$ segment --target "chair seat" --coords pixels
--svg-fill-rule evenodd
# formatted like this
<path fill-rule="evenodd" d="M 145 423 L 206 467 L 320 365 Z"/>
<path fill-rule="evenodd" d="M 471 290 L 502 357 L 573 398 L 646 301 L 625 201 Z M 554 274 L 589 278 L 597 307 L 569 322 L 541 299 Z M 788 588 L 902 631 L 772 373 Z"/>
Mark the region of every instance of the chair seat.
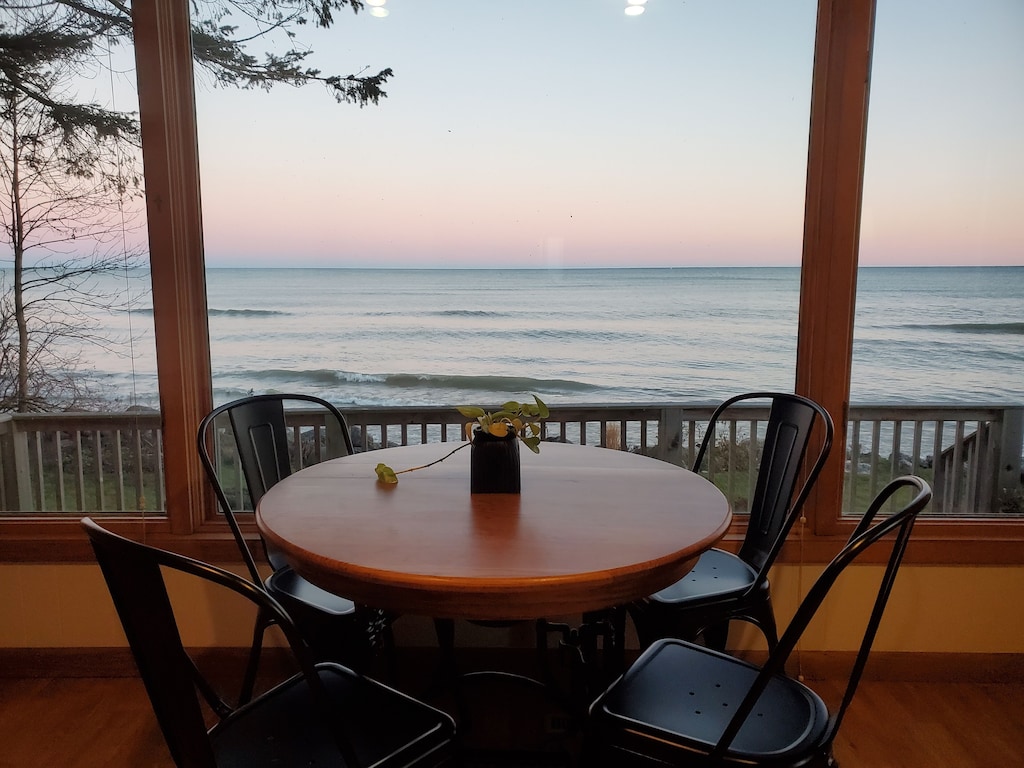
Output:
<path fill-rule="evenodd" d="M 354 615 L 357 607 L 351 600 L 335 595 L 312 584 L 289 567 L 284 567 L 274 572 L 265 582 L 268 591 L 276 598 L 289 605 L 294 601 L 323 613 L 334 616 Z"/>
<path fill-rule="evenodd" d="M 642 754 L 662 756 L 674 764 L 683 749 L 696 766 L 702 764 L 698 755 L 690 757 L 691 750 L 706 754 L 713 748 L 758 674 L 758 668 L 730 656 L 676 639 L 656 642 L 591 708 L 592 723 L 612 745 L 619 741 L 624 750 L 643 742 Z M 813 754 L 820 750 L 829 715 L 823 701 L 812 691 L 791 678 L 776 676 L 770 683 L 726 753 L 730 760 L 757 759 L 760 766 L 773 754 L 786 754 L 784 765 L 798 764 L 796 756 Z"/>
<path fill-rule="evenodd" d="M 693 568 L 687 575 L 675 583 L 651 596 L 650 600 L 658 603 L 671 604 L 682 604 L 713 603 L 720 600 L 732 598 L 750 588 L 756 579 L 757 573 L 752 567 L 735 555 L 719 549 L 710 549 L 702 554 Z"/>
<path fill-rule="evenodd" d="M 835 768 L 833 743 L 860 680 L 917 516 L 931 500 L 930 486 L 918 477 L 906 476 L 891 481 L 871 502 L 840 552 L 829 562 L 808 589 L 782 637 L 775 642 L 762 668 L 723 653 L 678 639 L 664 639 L 653 642 L 637 661 L 591 705 L 584 742 L 585 765 L 615 768 L 685 765 L 689 768 Z M 830 714 L 820 696 L 785 673 L 786 666 L 813 618 L 846 568 L 869 548 L 884 539 L 889 539 L 888 560 L 876 579 L 874 600 L 838 706 Z M 875 517 L 906 489 L 916 492 L 902 509 L 877 522 Z"/>
<path fill-rule="evenodd" d="M 211 730 L 210 735 L 219 768 L 287 768 L 293 766 L 332 766 L 342 764 L 334 738 L 324 725 L 324 713 L 316 709 L 315 701 L 304 678 L 297 675 L 239 710 Z M 317 672 L 340 713 L 360 764 L 368 766 L 404 766 L 448 745 L 454 736 L 450 718 L 435 709 L 335 664 L 324 663 L 317 666 Z M 429 758 L 423 765 L 434 765 Z"/>

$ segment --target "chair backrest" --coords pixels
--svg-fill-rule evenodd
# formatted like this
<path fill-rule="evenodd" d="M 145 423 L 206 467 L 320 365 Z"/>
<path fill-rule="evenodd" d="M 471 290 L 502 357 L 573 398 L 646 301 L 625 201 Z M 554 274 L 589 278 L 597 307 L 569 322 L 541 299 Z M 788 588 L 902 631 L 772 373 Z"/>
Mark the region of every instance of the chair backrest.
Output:
<path fill-rule="evenodd" d="M 893 480 L 875 497 L 843 548 L 825 568 L 802 601 L 789 625 L 724 732 L 712 755 L 719 758 L 723 755 L 773 676 L 784 673 L 786 662 L 815 614 L 844 569 L 873 545 L 890 536 L 893 544 L 880 582 L 859 649 L 853 663 L 841 703 L 831 715 L 823 743 L 831 745 L 856 691 L 909 540 L 915 520 L 931 499 L 932 493 L 930 486 L 918 476 L 905 476 Z M 898 511 L 877 522 L 873 519 L 903 489 L 910 489 L 912 496 Z"/>
<path fill-rule="evenodd" d="M 106 530 L 87 517 L 81 523 L 90 540 L 171 755 L 180 768 L 215 768 L 216 764 L 198 693 L 202 694 L 208 705 L 221 718 L 228 716 L 234 708 L 218 696 L 209 682 L 201 674 L 183 646 L 173 608 L 168 596 L 161 568 L 166 567 L 204 579 L 229 589 L 247 599 L 276 620 L 297 657 L 300 666 L 315 691 L 320 684 L 310 656 L 291 620 L 277 602 L 259 587 L 233 574 L 202 562 L 135 542 Z"/>
<path fill-rule="evenodd" d="M 299 394 L 270 394 L 250 396 L 219 406 L 207 415 L 200 424 L 197 435 L 198 448 L 203 465 L 213 486 L 220 505 L 254 581 L 259 583 L 260 578 L 255 561 L 242 533 L 221 478 L 220 465 L 214 452 L 218 443 L 216 432 L 227 414 L 235 444 L 238 470 L 242 473 L 253 508 L 270 488 L 292 472 L 284 403 L 310 403 L 323 410 L 326 420 L 327 443 L 330 457 L 352 454 L 354 449 L 346 420 L 337 408 L 328 402 L 314 396 Z M 283 558 L 268 547 L 265 553 L 275 570 L 284 566 Z M 296 445 L 295 449 L 301 452 L 302 446 Z"/>
<path fill-rule="evenodd" d="M 749 521 L 739 556 L 758 571 L 757 585 L 765 579 L 830 452 L 834 433 L 833 421 L 826 410 L 810 399 L 796 394 L 768 392 L 754 392 L 735 396 L 721 403 L 713 412 L 693 466 L 695 472 L 699 471 L 706 456 L 713 452 L 716 439 L 716 424 L 735 405 L 752 401 L 770 401 L 771 405 L 754 492 L 749 504 Z M 794 493 L 816 421 L 822 422 L 824 432 L 822 443 L 798 493 Z"/>

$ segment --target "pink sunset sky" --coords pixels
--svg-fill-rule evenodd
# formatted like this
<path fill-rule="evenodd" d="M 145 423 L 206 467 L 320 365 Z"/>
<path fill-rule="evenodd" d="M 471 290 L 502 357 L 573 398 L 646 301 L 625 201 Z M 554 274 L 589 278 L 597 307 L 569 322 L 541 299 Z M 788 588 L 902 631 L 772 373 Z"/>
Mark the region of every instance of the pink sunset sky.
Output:
<path fill-rule="evenodd" d="M 800 264 L 815 1 L 648 0 L 643 16 L 626 17 L 624 0 L 496 3 L 441 0 L 387 0 L 388 17 L 339 15 L 335 30 L 299 32 L 317 54 L 310 62 L 332 74 L 393 67 L 388 99 L 365 109 L 337 104 L 320 88 L 241 92 L 209 88 L 200 78 L 198 104 L 206 249 L 209 266 L 565 267 Z M 1024 45 L 1024 4 L 994 0 L 968 4 L 905 0 L 879 4 L 869 129 L 861 264 L 1024 264 Z"/>

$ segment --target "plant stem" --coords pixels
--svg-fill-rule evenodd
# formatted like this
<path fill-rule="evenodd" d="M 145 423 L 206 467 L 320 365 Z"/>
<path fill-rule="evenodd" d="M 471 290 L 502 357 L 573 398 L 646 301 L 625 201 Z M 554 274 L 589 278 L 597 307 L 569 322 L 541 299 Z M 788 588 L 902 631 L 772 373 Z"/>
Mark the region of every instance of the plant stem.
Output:
<path fill-rule="evenodd" d="M 429 463 L 419 466 L 413 467 L 398 471 L 394 473 L 396 475 L 427 468 L 443 461 L 458 451 L 471 444 L 470 442 L 464 442 L 444 456 Z"/>

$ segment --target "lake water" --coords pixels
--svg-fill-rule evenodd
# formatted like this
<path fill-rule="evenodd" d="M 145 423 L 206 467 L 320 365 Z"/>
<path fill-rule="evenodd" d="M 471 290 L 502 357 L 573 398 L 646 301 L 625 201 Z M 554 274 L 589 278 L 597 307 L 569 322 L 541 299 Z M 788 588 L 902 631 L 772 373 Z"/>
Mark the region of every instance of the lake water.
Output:
<path fill-rule="evenodd" d="M 491 404 L 534 392 L 550 403 L 713 402 L 737 392 L 756 389 L 793 390 L 800 271 L 796 268 L 680 268 L 676 269 L 499 270 L 211 269 L 207 276 L 215 401 L 219 403 L 250 392 L 301 391 L 320 395 L 340 405 Z M 851 403 L 893 403 L 975 404 L 1024 402 L 1024 267 L 972 268 L 865 268 L 860 270 Z M 152 309 L 141 308 L 101 319 L 109 333 L 125 338 L 129 325 L 138 342 L 117 352 L 88 350 L 85 355 L 103 392 L 134 393 L 139 403 L 155 404 L 157 391 L 152 336 Z"/>

